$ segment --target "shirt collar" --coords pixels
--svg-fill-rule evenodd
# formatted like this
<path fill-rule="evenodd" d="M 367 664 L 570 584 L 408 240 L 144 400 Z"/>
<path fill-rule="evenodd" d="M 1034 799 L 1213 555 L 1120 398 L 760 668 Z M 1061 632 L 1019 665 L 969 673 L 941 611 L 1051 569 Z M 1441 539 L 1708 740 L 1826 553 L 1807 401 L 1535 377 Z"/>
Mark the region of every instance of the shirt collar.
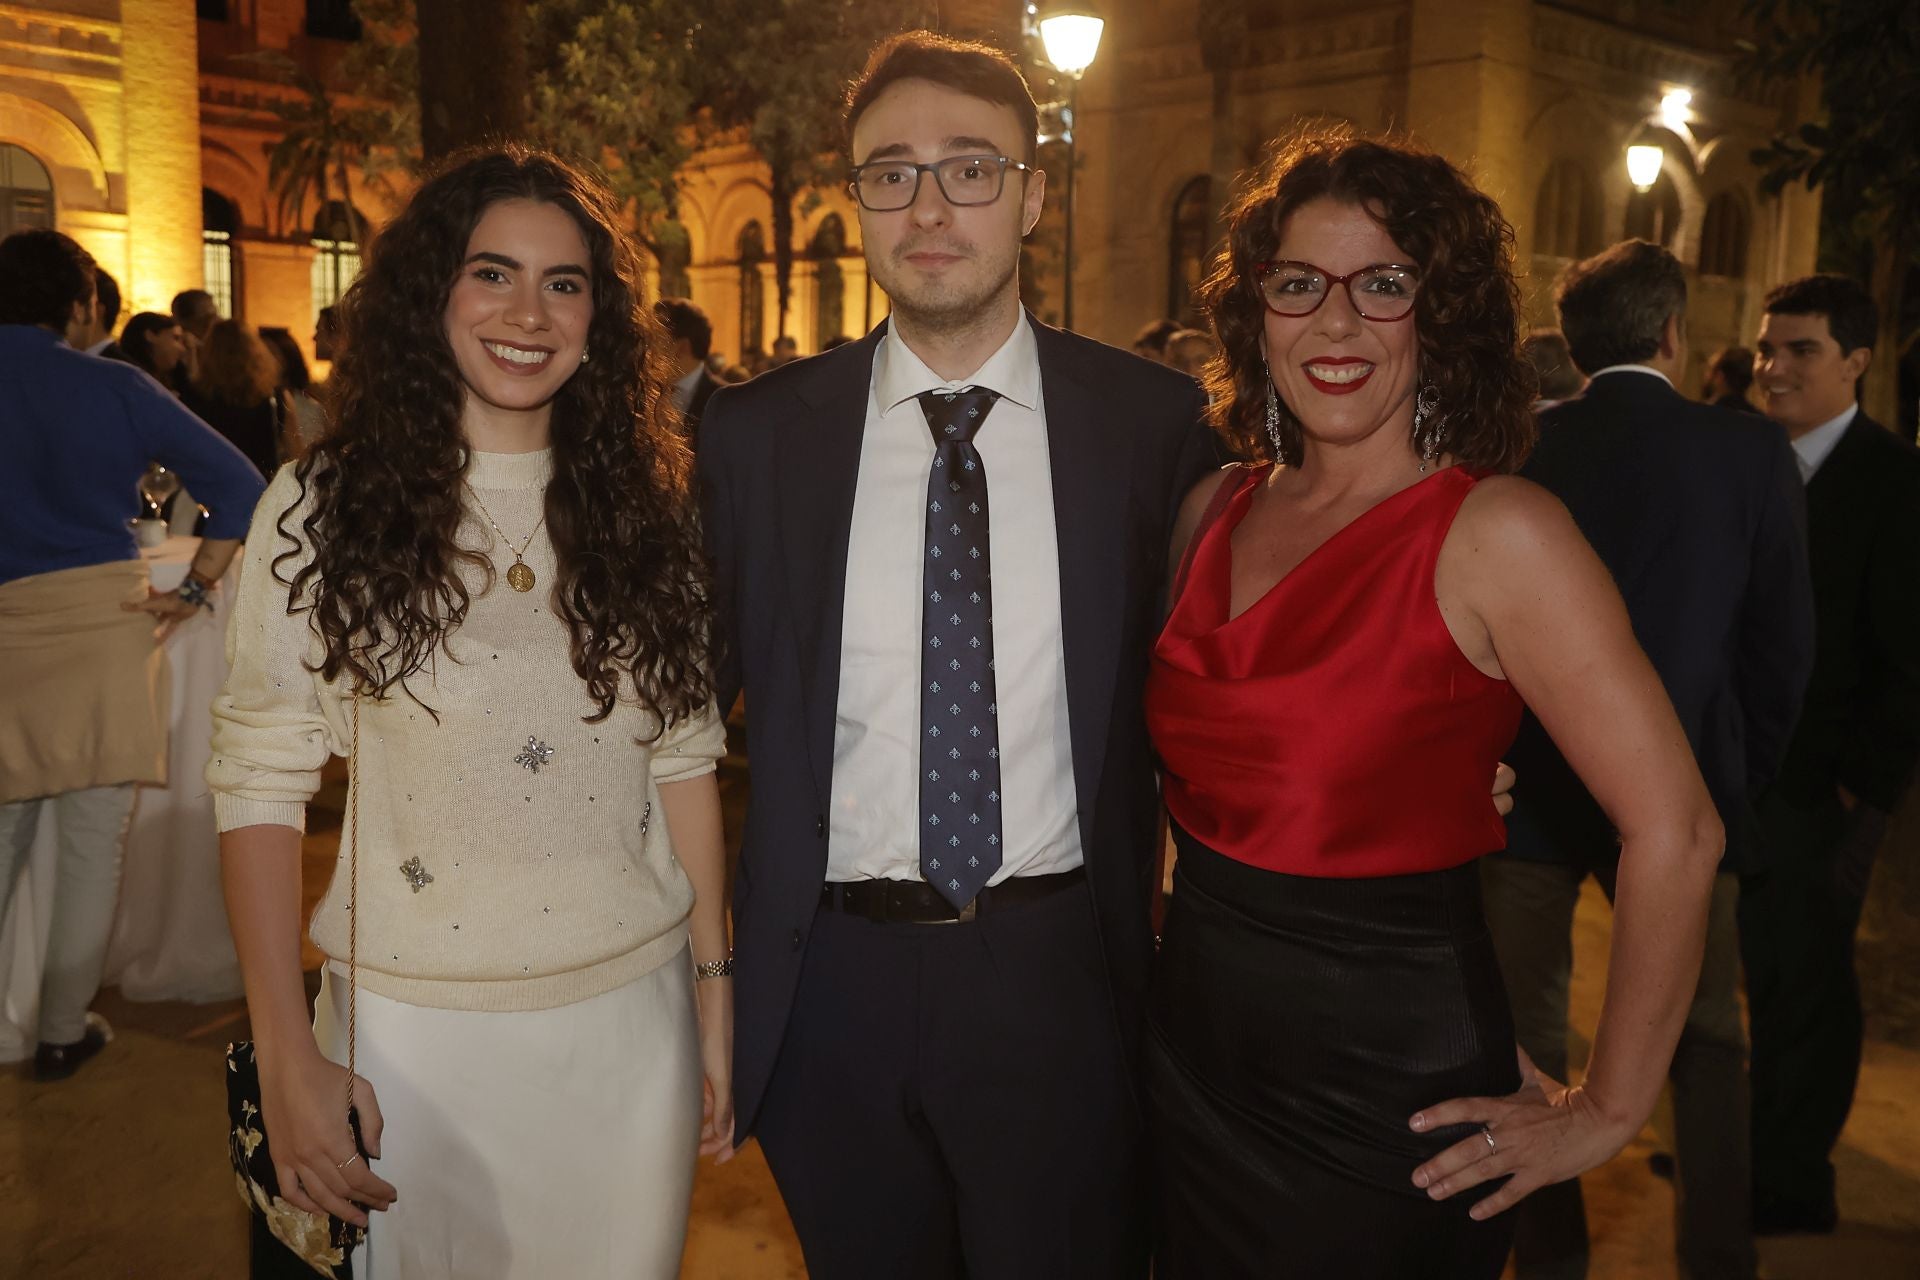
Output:
<path fill-rule="evenodd" d="M 113 344 L 113 338 L 110 336 L 84 349 L 86 354 L 97 356 L 101 355 L 107 348 Z"/>
<path fill-rule="evenodd" d="M 1850 405 L 1837 416 L 1791 441 L 1804 478 L 1810 480 L 1831 453 L 1858 411 L 1858 404 Z"/>
<path fill-rule="evenodd" d="M 1607 374 L 1619 372 L 1630 372 L 1654 376 L 1662 380 L 1671 388 L 1673 385 L 1671 379 L 1661 371 L 1645 365 L 1636 363 L 1624 363 L 1604 367 L 1590 376 L 1593 381 Z"/>
<path fill-rule="evenodd" d="M 696 363 L 693 368 L 676 380 L 673 385 L 675 389 L 674 397 L 677 407 L 684 409 L 689 405 L 704 371 L 704 363 Z"/>
<path fill-rule="evenodd" d="M 1037 411 L 1040 403 L 1040 375 L 1037 342 L 1024 311 L 1003 345 L 970 376 L 948 382 L 930 369 L 899 336 L 896 327 L 890 324 L 875 358 L 873 382 L 876 405 L 883 415 L 926 391 L 957 391 L 970 386 L 988 389 L 1029 411 Z"/>

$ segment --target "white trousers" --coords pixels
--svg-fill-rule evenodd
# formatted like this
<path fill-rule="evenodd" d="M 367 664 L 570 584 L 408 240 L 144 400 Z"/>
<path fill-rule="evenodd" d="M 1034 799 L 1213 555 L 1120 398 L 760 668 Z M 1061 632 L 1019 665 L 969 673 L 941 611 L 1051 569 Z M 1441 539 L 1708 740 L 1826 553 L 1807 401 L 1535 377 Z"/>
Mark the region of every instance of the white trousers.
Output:
<path fill-rule="evenodd" d="M 451 1011 L 405 1004 L 361 990 L 358 995 L 357 1072 L 374 1086 L 385 1123 L 376 1172 L 397 1189 L 393 1208 L 372 1214 L 367 1244 L 353 1256 L 356 1280 L 670 1280 L 677 1275 L 689 1211 L 702 1103 L 702 1086 L 689 954 L 684 948 L 674 959 L 624 987 L 574 1004 L 526 1012 Z M 316 1009 L 316 1035 L 323 1052 L 338 1062 L 346 1059 L 347 982 L 328 971 Z"/>
<path fill-rule="evenodd" d="M 133 782 L 89 788 L 0 805 L 0 871 L 6 878 L 0 886 L 0 922 L 5 919 L 20 877 L 28 862 L 42 813 L 50 809 L 58 826 L 55 884 L 41 987 L 38 1040 L 52 1044 L 71 1044 L 84 1038 L 87 1012 L 100 987 L 119 892 L 122 855 L 136 790 Z"/>

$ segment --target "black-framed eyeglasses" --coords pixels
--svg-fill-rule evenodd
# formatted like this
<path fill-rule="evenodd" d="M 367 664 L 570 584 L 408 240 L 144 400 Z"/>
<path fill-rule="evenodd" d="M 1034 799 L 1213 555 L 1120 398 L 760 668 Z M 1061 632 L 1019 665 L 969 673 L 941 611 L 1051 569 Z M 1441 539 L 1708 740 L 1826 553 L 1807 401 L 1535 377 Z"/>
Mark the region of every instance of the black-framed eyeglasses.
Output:
<path fill-rule="evenodd" d="M 1343 285 L 1356 312 L 1365 319 L 1381 322 L 1399 321 L 1411 315 L 1420 282 L 1418 268 L 1402 264 L 1371 264 L 1347 275 L 1335 275 L 1309 263 L 1290 260 L 1280 260 L 1257 263 L 1252 274 L 1267 308 L 1276 314 L 1299 318 L 1317 311 L 1336 285 Z"/>
<path fill-rule="evenodd" d="M 1030 172 L 1030 166 L 1003 156 L 973 155 L 951 157 L 927 165 L 897 160 L 872 161 L 851 168 L 849 190 L 865 209 L 878 212 L 904 210 L 916 200 L 922 175 L 932 173 L 943 197 L 954 206 L 974 206 L 990 204 L 1000 198 L 1008 169 Z"/>

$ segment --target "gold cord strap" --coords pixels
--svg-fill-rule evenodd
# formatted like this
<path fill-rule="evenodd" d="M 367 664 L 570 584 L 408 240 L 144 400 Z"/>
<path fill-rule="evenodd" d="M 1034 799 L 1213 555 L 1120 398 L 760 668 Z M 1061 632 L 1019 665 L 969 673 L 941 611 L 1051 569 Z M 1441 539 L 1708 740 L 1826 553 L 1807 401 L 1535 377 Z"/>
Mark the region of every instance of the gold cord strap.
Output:
<path fill-rule="evenodd" d="M 352 732 L 348 813 L 349 879 L 349 1006 L 348 1014 L 349 1053 L 346 1101 L 350 1114 L 354 1105 L 354 1083 L 357 1072 L 356 1046 L 357 981 L 357 821 L 361 800 L 358 778 L 360 758 L 359 730 L 360 724 L 360 700 L 356 690 L 352 705 Z"/>

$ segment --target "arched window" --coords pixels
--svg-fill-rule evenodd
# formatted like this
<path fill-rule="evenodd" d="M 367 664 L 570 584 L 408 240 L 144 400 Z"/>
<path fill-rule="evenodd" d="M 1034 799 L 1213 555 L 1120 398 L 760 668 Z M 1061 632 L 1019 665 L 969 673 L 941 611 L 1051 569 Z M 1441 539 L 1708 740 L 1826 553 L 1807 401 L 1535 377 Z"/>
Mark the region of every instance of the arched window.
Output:
<path fill-rule="evenodd" d="M 1712 197 L 1707 206 L 1702 227 L 1699 263 L 1701 274 L 1742 278 L 1746 274 L 1749 238 L 1749 221 L 1746 205 L 1738 193 L 1729 190 Z"/>
<path fill-rule="evenodd" d="M 1173 205 L 1170 225 L 1166 314 L 1189 326 L 1204 326 L 1198 303 L 1198 287 L 1204 273 L 1211 199 L 1211 180 L 1204 175 L 1192 179 L 1183 186 Z"/>
<path fill-rule="evenodd" d="M 828 342 L 845 332 L 844 301 L 844 276 L 838 260 L 846 253 L 846 229 L 839 214 L 829 214 L 823 219 L 810 244 L 809 255 L 815 262 L 818 300 L 816 309 L 814 351 L 824 350 Z"/>
<path fill-rule="evenodd" d="M 1534 229 L 1534 252 L 1540 255 L 1564 258 L 1584 258 L 1600 250 L 1600 205 L 1596 186 L 1585 167 L 1576 160 L 1563 157 L 1552 162 L 1543 178 L 1536 202 Z"/>
<path fill-rule="evenodd" d="M 232 202 L 211 189 L 202 188 L 203 220 L 203 272 L 206 290 L 213 296 L 219 315 L 229 318 L 235 316 L 237 299 L 234 241 L 240 229 L 237 209 Z"/>
<path fill-rule="evenodd" d="M 0 238 L 18 230 L 54 226 L 53 187 L 47 170 L 30 152 L 11 144 L 0 144 Z"/>
<path fill-rule="evenodd" d="M 764 350 L 764 307 L 761 280 L 761 265 L 766 257 L 765 236 L 759 221 L 751 221 L 742 229 L 738 240 L 739 278 L 739 298 L 741 358 L 749 352 Z"/>
<path fill-rule="evenodd" d="M 310 273 L 312 310 L 316 316 L 323 308 L 336 304 L 360 272 L 361 258 L 356 229 L 365 227 L 365 219 L 343 201 L 335 200 L 328 203 L 314 223 L 311 242 L 314 253 Z"/>
<path fill-rule="evenodd" d="M 1624 235 L 1629 238 L 1640 238 L 1671 249 L 1680 222 L 1680 202 L 1676 188 L 1670 178 L 1663 172 L 1649 191 L 1632 191 L 1627 202 Z"/>

